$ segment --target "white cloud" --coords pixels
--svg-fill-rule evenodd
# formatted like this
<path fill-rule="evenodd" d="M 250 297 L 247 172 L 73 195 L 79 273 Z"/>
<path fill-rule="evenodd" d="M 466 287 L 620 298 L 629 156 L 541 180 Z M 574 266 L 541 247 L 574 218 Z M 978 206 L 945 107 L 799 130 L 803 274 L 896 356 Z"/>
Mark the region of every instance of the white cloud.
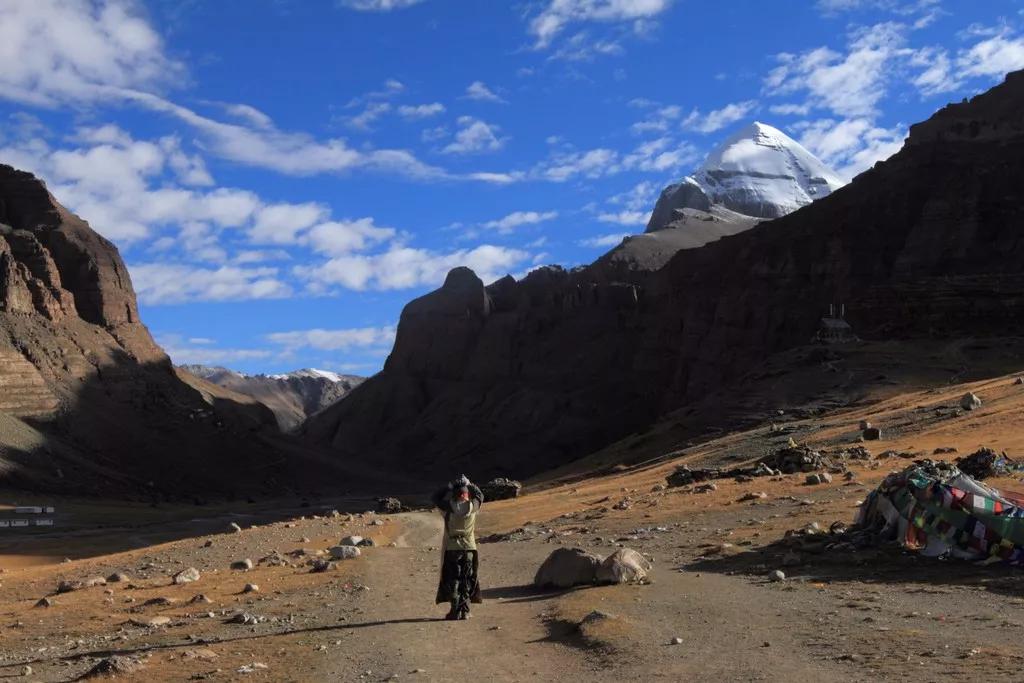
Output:
<path fill-rule="evenodd" d="M 366 11 L 385 12 L 412 6 L 423 1 L 421 0 L 337 0 L 338 4 L 343 7 L 361 11 Z"/>
<path fill-rule="evenodd" d="M 399 115 L 407 119 L 420 119 L 427 118 L 446 112 L 445 106 L 437 101 L 433 103 L 418 105 L 403 105 L 396 108 Z"/>
<path fill-rule="evenodd" d="M 672 126 L 674 121 L 680 118 L 683 109 L 677 105 L 667 106 L 659 107 L 649 115 L 646 119 L 632 124 L 631 131 L 636 134 L 651 133 L 666 133 Z M 632 100 L 630 106 L 641 106 L 635 103 L 641 100 Z"/>
<path fill-rule="evenodd" d="M 535 37 L 535 47 L 539 49 L 548 47 L 556 36 L 569 24 L 584 22 L 627 22 L 653 18 L 668 9 L 672 0 L 547 0 L 546 5 L 542 11 L 530 21 L 529 32 Z"/>
<path fill-rule="evenodd" d="M 686 129 L 704 133 L 710 133 L 715 132 L 747 117 L 757 104 L 754 100 L 728 104 L 722 108 L 708 112 L 706 115 L 702 115 L 699 110 L 695 109 L 682 121 L 682 126 Z"/>
<path fill-rule="evenodd" d="M 494 92 L 486 85 L 481 81 L 475 81 L 466 88 L 464 97 L 468 99 L 479 101 L 485 101 L 499 103 L 506 103 L 506 101 Z"/>
<path fill-rule="evenodd" d="M 520 227 L 526 225 L 533 225 L 552 220 L 558 216 L 558 211 L 552 211 L 541 212 L 533 211 L 517 211 L 504 216 L 503 218 L 490 221 L 484 223 L 482 227 L 495 230 L 502 234 L 510 234 Z"/>
<path fill-rule="evenodd" d="M 598 215 L 598 220 L 602 222 L 613 223 L 626 226 L 635 225 L 645 225 L 649 222 L 651 215 L 651 211 L 639 211 L 625 210 L 612 213 L 602 213 Z"/>
<path fill-rule="evenodd" d="M 396 329 L 393 325 L 384 327 L 374 327 L 339 329 L 314 329 L 272 333 L 265 336 L 270 343 L 282 346 L 288 351 L 309 348 L 324 351 L 346 351 L 357 348 L 378 347 L 391 347 L 395 341 Z"/>
<path fill-rule="evenodd" d="M 350 220 L 325 222 L 311 228 L 308 233 L 309 244 L 316 252 L 337 256 L 363 251 L 373 245 L 393 239 L 398 232 L 393 228 L 377 226 L 371 216 L 358 219 Z"/>
<path fill-rule="evenodd" d="M 164 54 L 161 38 L 140 15 L 134 2 L 127 0 L 15 0 L 0 3 L 0 97 L 38 106 L 53 107 L 66 102 L 91 102 L 103 98 L 103 87 L 152 89 L 182 81 L 186 75 L 184 67 Z"/>
<path fill-rule="evenodd" d="M 911 51 L 905 48 L 905 26 L 893 23 L 883 23 L 852 31 L 845 55 L 823 46 L 797 55 L 783 53 L 775 56 L 780 65 L 770 72 L 764 83 L 764 92 L 773 95 L 786 95 L 796 93 L 806 93 L 808 106 L 828 109 L 843 117 L 875 116 L 879 101 L 884 97 L 888 83 L 894 72 L 893 65 L 894 60 L 910 55 Z"/>
<path fill-rule="evenodd" d="M 676 142 L 672 138 L 666 136 L 639 143 L 632 151 L 622 154 L 615 150 L 603 148 L 579 151 L 575 150 L 559 151 L 533 169 L 530 176 L 554 182 L 564 182 L 578 177 L 595 178 L 613 175 L 627 171 L 658 172 L 673 172 L 698 160 L 700 155 L 696 148 L 688 142 Z"/>
<path fill-rule="evenodd" d="M 301 266 L 296 268 L 296 274 L 308 282 L 310 290 L 315 293 L 326 292 L 337 286 L 355 290 L 383 290 L 402 289 L 423 286 L 439 286 L 452 268 L 466 266 L 472 269 L 486 282 L 494 281 L 529 259 L 529 254 L 521 250 L 489 245 L 443 253 L 397 245 L 383 253 L 374 255 L 355 255 L 335 258 L 316 266 Z"/>
<path fill-rule="evenodd" d="M 260 207 L 255 213 L 253 224 L 248 233 L 251 241 L 256 244 L 295 244 L 300 232 L 325 219 L 329 212 L 327 208 L 322 205 L 310 202 L 301 204 L 283 203 Z"/>
<path fill-rule="evenodd" d="M 357 115 L 348 118 L 346 122 L 350 127 L 365 131 L 370 130 L 373 124 L 380 118 L 391 110 L 391 104 L 387 102 L 369 102 L 363 111 Z"/>
<path fill-rule="evenodd" d="M 443 148 L 442 152 L 450 154 L 464 154 L 490 152 L 502 149 L 506 140 L 497 136 L 498 126 L 467 116 L 463 116 L 458 119 L 459 130 L 455 133 L 454 140 Z"/>
<path fill-rule="evenodd" d="M 268 267 L 250 268 L 231 266 L 207 268 L 181 264 L 153 263 L 142 263 L 130 265 L 133 284 L 140 301 L 146 304 L 176 304 L 200 301 L 217 301 L 282 298 L 290 296 L 293 292 L 290 286 L 280 279 L 277 268 Z"/>
<path fill-rule="evenodd" d="M 577 176 L 595 178 L 610 173 L 617 163 L 619 154 L 613 150 L 605 148 L 598 148 L 580 152 L 559 153 L 549 162 L 543 165 L 538 171 L 543 178 L 556 182 L 562 182 Z"/>
<path fill-rule="evenodd" d="M 598 236 L 582 240 L 577 243 L 581 246 L 592 248 L 608 248 L 616 246 L 625 238 L 630 235 L 627 233 L 612 233 Z"/>
<path fill-rule="evenodd" d="M 848 179 L 869 168 L 877 161 L 885 159 L 901 149 L 906 136 L 906 130 L 900 126 L 890 129 L 879 127 L 866 118 L 858 118 L 839 121 L 826 119 L 798 124 L 793 128 L 801 131 L 799 141 L 809 150 L 835 169 L 839 175 Z"/>
<path fill-rule="evenodd" d="M 970 48 L 960 53 L 957 60 L 957 65 L 965 76 L 985 77 L 990 78 L 1001 78 L 1008 72 L 1024 68 L 1024 38 L 1010 36 L 1006 34 L 1000 34 L 979 42 Z"/>
<path fill-rule="evenodd" d="M 591 61 L 599 56 L 618 55 L 623 53 L 624 49 L 618 41 L 613 39 L 601 39 L 595 38 L 585 31 L 577 33 L 563 43 L 557 50 L 552 53 L 549 59 L 576 62 Z"/>
<path fill-rule="evenodd" d="M 784 104 L 773 105 L 769 107 L 769 111 L 774 114 L 781 115 L 797 115 L 804 116 L 808 114 L 810 110 L 810 106 L 806 104 L 795 104 L 790 103 Z"/>
<path fill-rule="evenodd" d="M 238 362 L 254 360 L 264 360 L 272 356 L 273 352 L 267 349 L 219 348 L 213 346 L 214 340 L 199 338 L 186 338 L 179 334 L 156 334 L 156 340 L 165 351 L 175 364 L 230 365 Z"/>

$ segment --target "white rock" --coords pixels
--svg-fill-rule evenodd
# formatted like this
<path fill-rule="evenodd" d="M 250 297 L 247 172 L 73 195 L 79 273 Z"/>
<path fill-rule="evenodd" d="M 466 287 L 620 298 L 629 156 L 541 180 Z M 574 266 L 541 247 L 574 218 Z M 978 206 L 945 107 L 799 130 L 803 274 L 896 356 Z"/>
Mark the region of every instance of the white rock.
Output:
<path fill-rule="evenodd" d="M 353 559 L 360 556 L 361 552 L 359 548 L 351 545 L 340 545 L 329 548 L 329 553 L 334 559 L 343 560 Z"/>

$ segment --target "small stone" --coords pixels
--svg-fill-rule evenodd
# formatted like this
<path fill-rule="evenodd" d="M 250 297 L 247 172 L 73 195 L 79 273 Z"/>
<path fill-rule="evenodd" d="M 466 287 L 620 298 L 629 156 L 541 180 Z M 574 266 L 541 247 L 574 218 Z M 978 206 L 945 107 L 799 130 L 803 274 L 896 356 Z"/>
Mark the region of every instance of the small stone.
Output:
<path fill-rule="evenodd" d="M 862 432 L 872 428 L 871 422 L 867 420 L 860 420 L 859 427 Z"/>
<path fill-rule="evenodd" d="M 204 594 L 197 594 L 190 599 L 190 604 L 208 604 L 213 601 Z"/>
<path fill-rule="evenodd" d="M 143 606 L 169 606 L 173 604 L 177 600 L 168 597 L 160 596 L 161 597 L 156 597 L 146 600 L 143 604 Z"/>
<path fill-rule="evenodd" d="M 26 665 L 22 667 L 21 671 L 21 675 L 24 676 L 29 676 L 33 674 L 33 670 L 31 666 L 27 665 Z"/>
<path fill-rule="evenodd" d="M 976 394 L 969 392 L 960 399 L 959 404 L 962 409 L 968 411 L 976 410 L 982 406 L 982 401 Z"/>
<path fill-rule="evenodd" d="M 227 620 L 226 623 L 232 624 L 253 625 L 259 623 L 259 618 L 252 614 L 245 612 L 238 612 Z"/>
<path fill-rule="evenodd" d="M 870 427 L 862 430 L 862 436 L 865 441 L 871 441 L 878 440 L 882 438 L 882 432 L 880 428 L 876 427 Z"/>
<path fill-rule="evenodd" d="M 83 587 L 105 586 L 107 582 L 106 578 L 98 576 L 87 579 L 83 582 Z"/>
<path fill-rule="evenodd" d="M 253 563 L 251 559 L 246 558 L 246 559 L 235 561 L 231 563 L 230 567 L 232 570 L 247 571 L 251 570 L 253 567 Z"/>
<path fill-rule="evenodd" d="M 237 523 L 233 522 L 229 525 L 229 529 L 235 533 L 239 533 L 243 530 L 242 529 Z"/>
<path fill-rule="evenodd" d="M 820 483 L 832 483 L 833 479 L 831 474 L 827 472 L 823 472 L 818 475 Z"/>
<path fill-rule="evenodd" d="M 148 628 L 156 628 L 161 626 L 165 626 L 171 623 L 171 618 L 164 616 L 158 616 L 147 619 L 131 619 L 130 623 L 136 626 Z"/>
<path fill-rule="evenodd" d="M 179 585 L 194 582 L 200 579 L 200 573 L 195 567 L 190 567 L 179 572 L 173 576 L 173 583 Z"/>
<path fill-rule="evenodd" d="M 340 540 L 339 545 L 342 546 L 358 546 L 363 540 L 363 536 L 354 535 L 350 535 L 345 537 Z"/>
<path fill-rule="evenodd" d="M 738 502 L 744 502 L 756 500 L 766 499 L 768 496 L 766 492 L 749 492 L 744 495 L 738 499 Z"/>
<path fill-rule="evenodd" d="M 328 571 L 334 567 L 333 563 L 323 559 L 313 559 L 310 564 L 310 573 L 319 573 Z"/>
<path fill-rule="evenodd" d="M 45 597 L 35 602 L 35 607 L 42 608 L 48 608 L 53 606 L 54 602 L 49 598 Z"/>
<path fill-rule="evenodd" d="M 130 577 L 126 573 L 122 572 L 116 572 L 106 577 L 107 582 L 112 583 L 125 582 L 130 581 Z"/>
<path fill-rule="evenodd" d="M 375 547 L 375 541 L 370 538 L 365 538 L 357 545 L 360 547 Z"/>
<path fill-rule="evenodd" d="M 785 573 L 780 570 L 774 570 L 768 574 L 769 580 L 773 582 L 778 582 L 785 581 L 786 577 Z"/>
<path fill-rule="evenodd" d="M 806 476 L 805 480 L 805 484 L 810 485 L 816 485 L 822 483 L 822 479 L 821 479 L 819 474 L 815 473 L 811 473 Z"/>
<path fill-rule="evenodd" d="M 1018 377 L 1014 380 L 1013 384 L 1016 385 L 1024 385 L 1024 377 Z"/>
<path fill-rule="evenodd" d="M 244 587 L 242 591 L 244 593 L 252 593 L 259 592 L 260 588 L 257 584 L 247 583 Z"/>
<path fill-rule="evenodd" d="M 683 639 L 679 637 L 675 637 L 669 642 L 673 645 L 680 645 L 683 643 Z"/>

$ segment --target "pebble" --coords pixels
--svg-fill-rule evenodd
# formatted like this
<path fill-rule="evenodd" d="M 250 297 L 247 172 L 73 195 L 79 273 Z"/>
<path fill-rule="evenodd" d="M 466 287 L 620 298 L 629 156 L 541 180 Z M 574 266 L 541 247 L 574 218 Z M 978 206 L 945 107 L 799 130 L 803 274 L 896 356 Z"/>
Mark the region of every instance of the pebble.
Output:
<path fill-rule="evenodd" d="M 244 587 L 242 591 L 244 593 L 250 593 L 259 592 L 260 588 L 257 584 L 247 583 Z"/>
<path fill-rule="evenodd" d="M 242 528 L 236 523 L 232 522 L 229 526 L 229 527 L 234 533 L 238 533 L 242 531 Z"/>
<path fill-rule="evenodd" d="M 231 563 L 230 568 L 234 570 L 247 571 L 253 569 L 253 561 L 248 558 L 236 561 Z"/>
<path fill-rule="evenodd" d="M 669 642 L 673 645 L 680 645 L 683 643 L 683 639 L 679 637 L 675 637 Z"/>
<path fill-rule="evenodd" d="M 774 570 L 768 574 L 769 580 L 773 582 L 780 582 L 786 580 L 786 575 L 780 570 Z"/>
<path fill-rule="evenodd" d="M 190 567 L 179 572 L 173 576 L 173 583 L 179 585 L 198 581 L 201 577 L 200 573 L 195 567 Z"/>

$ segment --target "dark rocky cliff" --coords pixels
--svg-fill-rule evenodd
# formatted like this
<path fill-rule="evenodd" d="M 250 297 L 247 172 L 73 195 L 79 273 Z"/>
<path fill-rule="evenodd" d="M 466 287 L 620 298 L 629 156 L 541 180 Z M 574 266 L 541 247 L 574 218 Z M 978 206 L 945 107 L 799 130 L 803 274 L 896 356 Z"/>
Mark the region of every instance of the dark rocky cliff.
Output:
<path fill-rule="evenodd" d="M 487 287 L 465 268 L 453 271 L 442 288 L 409 304 L 401 317 L 395 348 L 383 371 L 308 425 L 307 434 L 344 454 L 437 474 L 470 467 L 477 473 L 530 474 L 580 456 L 645 426 L 665 412 L 684 406 L 757 365 L 771 353 L 810 341 L 829 302 L 845 302 L 853 328 L 864 338 L 1020 334 L 1024 318 L 1024 108 L 1024 72 L 1016 72 L 998 87 L 968 102 L 948 106 L 912 130 L 904 149 L 836 192 L 792 214 L 695 249 L 682 250 L 655 273 L 614 268 L 606 259 L 572 273 L 548 267 L 517 282 L 507 278 Z"/>
<path fill-rule="evenodd" d="M 322 466 L 303 472 L 300 463 L 286 463 L 275 445 L 261 437 L 276 432 L 272 413 L 259 404 L 241 404 L 224 396 L 205 395 L 182 382 L 141 321 L 129 274 L 116 247 L 63 207 L 49 193 L 43 183 L 30 174 L 0 164 L 0 487 L 131 497 L 189 497 L 254 492 L 279 493 L 285 488 L 323 475 Z"/>

